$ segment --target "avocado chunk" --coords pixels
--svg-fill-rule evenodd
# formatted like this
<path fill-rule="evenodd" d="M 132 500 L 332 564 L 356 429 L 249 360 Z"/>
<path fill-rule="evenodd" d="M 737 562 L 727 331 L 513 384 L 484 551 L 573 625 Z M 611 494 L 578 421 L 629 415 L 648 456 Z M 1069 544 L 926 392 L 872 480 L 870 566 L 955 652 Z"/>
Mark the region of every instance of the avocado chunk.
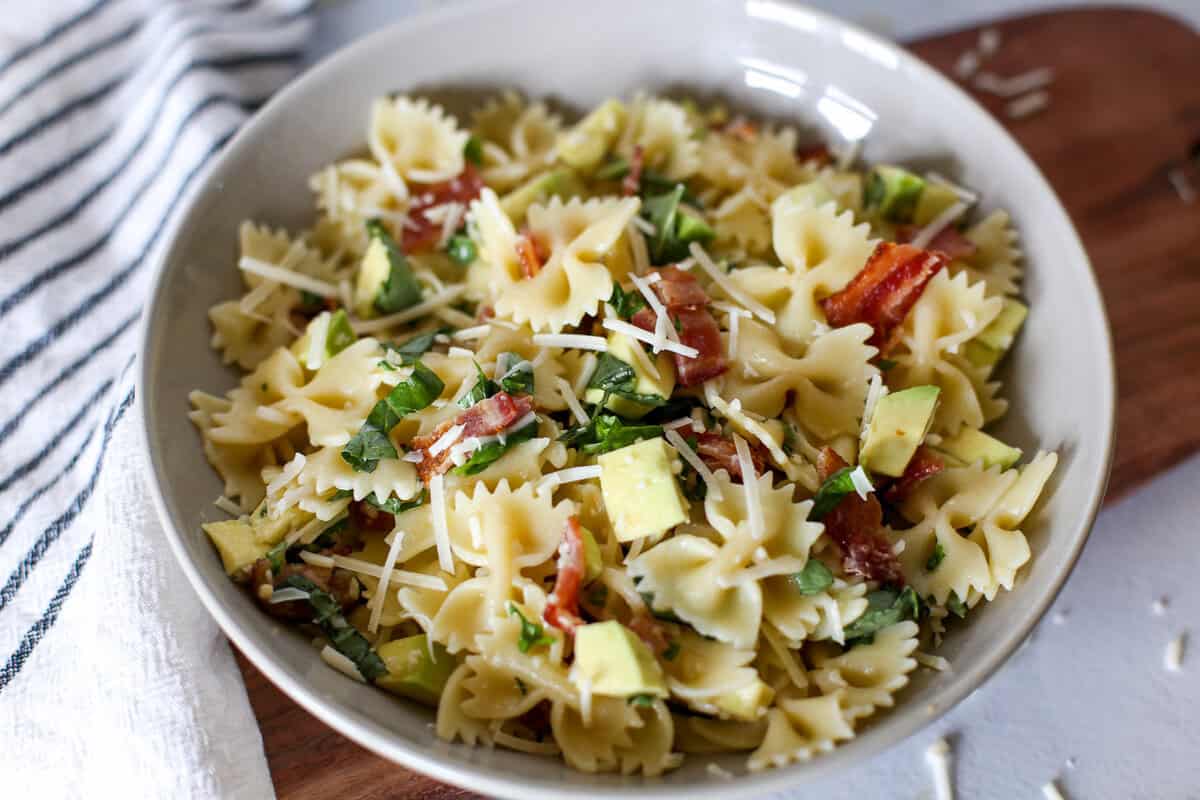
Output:
<path fill-rule="evenodd" d="M 935 448 L 966 464 L 981 462 L 986 469 L 995 466 L 1007 469 L 1013 466 L 1022 457 L 1022 451 L 976 429 L 964 427 L 955 437 L 944 438 Z"/>
<path fill-rule="evenodd" d="M 431 648 L 425 634 L 421 634 L 387 642 L 377 648 L 377 653 L 387 667 L 387 674 L 376 678 L 375 684 L 395 694 L 412 699 L 427 705 L 436 706 L 446 682 L 457 665 L 455 660 L 440 643 L 433 643 Z"/>
<path fill-rule="evenodd" d="M 975 337 L 964 345 L 963 353 L 970 362 L 976 366 L 992 366 L 998 363 L 1011 346 L 1028 313 L 1028 307 L 1016 300 L 1005 298 L 1001 310 L 988 326 Z"/>
<path fill-rule="evenodd" d="M 935 386 L 918 386 L 886 395 L 876 404 L 860 456 L 860 464 L 871 472 L 896 477 L 902 475 L 909 461 L 929 430 L 937 404 L 940 389 Z"/>
<path fill-rule="evenodd" d="M 636 376 L 633 392 L 640 395 L 669 399 L 675 387 L 676 377 L 672 355 L 664 351 L 655 356 L 646 354 L 637 340 L 623 334 L 611 333 L 608 338 L 607 353 L 632 368 Z M 588 388 L 583 396 L 586 403 L 600 404 L 622 417 L 629 419 L 640 419 L 655 407 L 610 392 L 605 401 L 605 391 L 600 388 Z M 652 357 L 659 375 L 656 379 L 645 367 L 644 362 Z"/>
<path fill-rule="evenodd" d="M 400 311 L 419 303 L 422 295 L 419 284 L 398 245 L 379 220 L 369 220 L 366 224 L 369 237 L 369 243 L 358 272 L 354 299 L 356 312 L 360 318 L 368 318 Z"/>
<path fill-rule="evenodd" d="M 722 714 L 739 721 L 753 721 L 759 718 L 774 699 L 775 690 L 757 678 L 740 689 L 720 695 L 713 701 Z"/>
<path fill-rule="evenodd" d="M 257 560 L 264 557 L 271 546 L 258 539 L 252 526 L 244 520 L 236 519 L 203 524 L 203 529 L 215 546 L 222 560 L 224 568 L 228 575 L 236 578 L 245 575 Z"/>
<path fill-rule="evenodd" d="M 907 223 L 912 221 L 926 182 L 920 177 L 900 167 L 885 165 L 880 165 L 873 169 L 868 179 L 864 195 L 864 201 L 868 208 L 873 208 L 882 219 L 897 223 Z"/>
<path fill-rule="evenodd" d="M 928 180 L 921 192 L 913 213 L 913 223 L 919 226 L 926 226 L 940 214 L 960 200 L 958 194 L 952 189 L 944 184 Z"/>
<path fill-rule="evenodd" d="M 586 528 L 580 526 L 584 548 L 585 566 L 583 581 L 584 585 L 591 583 L 599 577 L 603 570 L 603 565 L 601 553 L 593 534 Z"/>
<path fill-rule="evenodd" d="M 543 203 L 553 196 L 567 198 L 583 193 L 584 187 L 575 172 L 567 168 L 560 168 L 535 176 L 500 199 L 500 207 L 516 226 L 523 221 L 529 207 L 536 203 Z"/>
<path fill-rule="evenodd" d="M 249 518 L 249 522 L 258 541 L 268 546 L 276 544 L 290 531 L 298 529 L 312 520 L 314 515 L 295 506 L 290 507 L 276 518 L 270 515 L 265 497 L 251 514 Z"/>
<path fill-rule="evenodd" d="M 668 693 L 661 668 L 648 646 L 627 628 L 614 620 L 580 626 L 576 629 L 574 647 L 575 661 L 569 676 L 577 686 L 587 682 L 595 695 L 625 697 L 635 695 L 652 695 L 664 698 Z"/>
<path fill-rule="evenodd" d="M 302 366 L 311 371 L 319 369 L 324 362 L 355 342 L 357 338 L 351 326 L 348 315 L 343 308 L 334 312 L 324 311 L 311 320 L 306 328 L 304 335 L 293 344 L 290 349 Z"/>
<path fill-rule="evenodd" d="M 568 165 L 585 173 L 591 172 L 598 167 L 620 134 L 627 113 L 623 104 L 615 99 L 608 99 L 570 129 L 559 134 L 556 144 L 559 159 Z"/>
<path fill-rule="evenodd" d="M 618 540 L 627 541 L 660 534 L 688 519 L 688 506 L 680 490 L 672 468 L 673 453 L 661 437 L 642 441 L 599 456 L 601 490 L 607 512 Z"/>

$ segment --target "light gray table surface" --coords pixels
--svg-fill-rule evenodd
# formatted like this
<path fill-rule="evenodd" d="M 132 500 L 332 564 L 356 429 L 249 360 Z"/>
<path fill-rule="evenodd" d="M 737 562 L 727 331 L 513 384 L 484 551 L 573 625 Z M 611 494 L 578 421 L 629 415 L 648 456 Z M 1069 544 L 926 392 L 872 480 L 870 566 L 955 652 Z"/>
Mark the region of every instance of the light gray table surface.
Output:
<path fill-rule="evenodd" d="M 824 800 L 926 799 L 935 797 L 924 750 L 941 735 L 953 745 L 955 797 L 997 799 L 1042 798 L 1041 787 L 1053 778 L 1068 800 L 1194 800 L 1200 798 L 1200 582 L 1196 575 L 1200 552 L 1200 459 L 1196 457 L 1102 513 L 1081 559 L 1057 603 L 1025 646 L 983 687 L 928 730 L 847 774 L 803 792 L 803 797 Z M 935 0 L 879 2 L 826 0 L 810 3 L 900 40 L 1053 5 L 1029 0 Z M 437 4 L 428 0 L 332 0 L 319 6 L 317 35 L 307 57 L 310 63 L 388 22 Z M 1179 673 L 1164 670 L 1164 652 L 1171 639 L 1191 629 L 1194 644 Z M 1200 26 L 1200 0 L 1129 3 L 1160 10 Z M 1165 597 L 1165 610 L 1157 614 L 1152 606 Z"/>

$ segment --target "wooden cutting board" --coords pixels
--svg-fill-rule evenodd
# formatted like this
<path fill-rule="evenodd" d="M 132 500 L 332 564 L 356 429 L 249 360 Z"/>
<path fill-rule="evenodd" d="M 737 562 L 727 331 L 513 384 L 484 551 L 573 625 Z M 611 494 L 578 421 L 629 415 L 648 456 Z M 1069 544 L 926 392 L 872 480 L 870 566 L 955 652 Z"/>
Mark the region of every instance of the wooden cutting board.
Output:
<path fill-rule="evenodd" d="M 1185 205 L 1167 177 L 1179 169 L 1200 194 L 1200 36 L 1177 20 L 1145 11 L 1107 9 L 1060 11 L 995 22 L 1004 44 L 984 68 L 1006 77 L 1045 65 L 1056 71 L 1048 108 L 1023 120 L 1008 120 L 1002 100 L 974 92 L 1031 154 L 1054 186 L 1081 234 L 1098 275 L 1114 333 L 1119 389 L 1117 448 L 1108 499 L 1121 494 L 1200 449 L 1200 200 Z M 434 800 L 474 796 L 384 761 L 336 733 L 287 698 L 238 654 L 277 793 L 282 798 L 361 800 L 368 798 L 423 798 Z M 911 50 L 951 76 L 959 54 L 977 44 L 980 27 L 913 42 Z"/>

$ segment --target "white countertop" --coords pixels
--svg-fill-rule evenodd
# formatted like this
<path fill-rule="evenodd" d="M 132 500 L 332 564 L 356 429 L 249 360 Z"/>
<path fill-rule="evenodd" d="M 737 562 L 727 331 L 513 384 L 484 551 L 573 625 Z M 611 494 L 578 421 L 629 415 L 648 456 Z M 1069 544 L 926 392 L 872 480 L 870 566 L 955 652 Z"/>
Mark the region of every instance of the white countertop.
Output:
<path fill-rule="evenodd" d="M 1200 455 L 1102 514 L 1078 566 L 1055 606 L 1029 641 L 994 678 L 929 730 L 848 774 L 803 794 L 821 800 L 936 797 L 924 750 L 941 735 L 952 744 L 954 762 L 953 781 L 959 798 L 1042 798 L 1041 787 L 1053 778 L 1067 800 L 1194 800 L 1200 797 L 1200 591 L 1195 568 L 1200 551 Z M 899 40 L 1050 5 L 1029 0 L 929 0 L 892 5 L 864 0 L 811 2 Z M 433 3 L 420 0 L 336 0 L 320 8 L 318 32 L 308 60 L 315 61 L 354 38 Z M 1200 28 L 1200 0 L 1130 3 L 1164 10 Z M 1164 655 L 1169 642 L 1189 629 L 1192 635 L 1179 673 L 1165 670 Z M 1159 615 L 1152 607 L 1165 597 L 1166 609 Z"/>

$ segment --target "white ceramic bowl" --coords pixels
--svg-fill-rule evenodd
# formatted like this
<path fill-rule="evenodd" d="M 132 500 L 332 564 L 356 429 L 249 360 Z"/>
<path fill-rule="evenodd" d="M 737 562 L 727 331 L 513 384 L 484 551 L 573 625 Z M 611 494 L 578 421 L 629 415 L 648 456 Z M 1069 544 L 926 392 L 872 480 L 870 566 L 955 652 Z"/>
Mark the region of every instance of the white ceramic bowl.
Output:
<path fill-rule="evenodd" d="M 250 121 L 223 154 L 177 224 L 164 251 L 146 321 L 138 392 L 160 515 L 175 552 L 198 594 L 231 639 L 271 680 L 309 711 L 360 744 L 398 763 L 489 795 L 531 798 L 742 795 L 799 787 L 819 776 L 844 771 L 923 727 L 974 690 L 1018 647 L 1053 600 L 1081 550 L 1106 486 L 1114 418 L 1114 379 L 1108 326 L 1087 257 L 1060 203 L 1032 162 L 992 118 L 950 82 L 898 47 L 837 19 L 790 3 L 767 0 L 732 2 L 685 0 L 542 0 L 459 5 L 379 31 L 334 56 L 284 90 Z M 264 615 L 225 575 L 199 524 L 220 516 L 210 502 L 221 490 L 186 414 L 189 389 L 224 390 L 238 379 L 209 347 L 208 306 L 240 292 L 235 257 L 237 226 L 245 218 L 298 228 L 311 221 L 314 206 L 305 180 L 316 169 L 363 146 L 369 101 L 388 92 L 438 90 L 442 98 L 478 99 L 478 89 L 510 87 L 580 108 L 642 88 L 722 94 L 748 111 L 816 128 L 834 144 L 863 137 L 866 159 L 930 162 L 982 193 L 984 207 L 1002 206 L 1013 214 L 1028 264 L 1024 290 L 1032 309 L 1015 353 L 1001 375 L 1013 407 L 1000 433 L 1029 452 L 1039 447 L 1057 448 L 1062 458 L 1048 497 L 1026 527 L 1034 553 L 1015 590 L 980 608 L 947 639 L 941 652 L 954 667 L 945 674 L 919 670 L 893 710 L 882 714 L 853 740 L 809 763 L 724 782 L 705 773 L 705 756 L 660 779 L 581 774 L 552 759 L 445 744 L 433 735 L 430 712 L 346 679 L 323 664 L 307 640 Z M 719 760 L 730 771 L 743 772 L 744 755 Z"/>

